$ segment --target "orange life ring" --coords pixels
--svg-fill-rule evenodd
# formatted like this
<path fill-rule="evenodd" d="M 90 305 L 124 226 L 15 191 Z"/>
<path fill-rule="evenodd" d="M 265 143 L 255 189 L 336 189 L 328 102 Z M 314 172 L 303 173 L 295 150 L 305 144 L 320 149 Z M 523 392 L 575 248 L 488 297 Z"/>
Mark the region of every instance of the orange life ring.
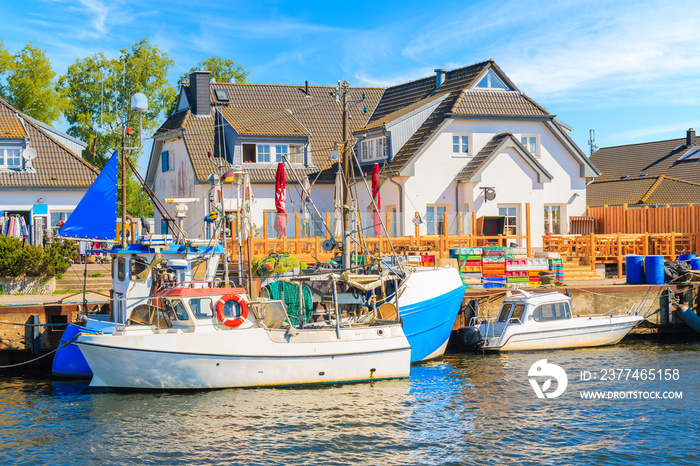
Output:
<path fill-rule="evenodd" d="M 233 294 L 229 294 L 221 297 L 216 305 L 216 312 L 219 322 L 224 325 L 230 327 L 238 327 L 247 319 L 248 313 L 247 302 L 244 296 Z M 240 306 L 240 314 L 237 318 L 227 317 L 224 314 L 225 303 L 230 301 L 234 301 Z"/>

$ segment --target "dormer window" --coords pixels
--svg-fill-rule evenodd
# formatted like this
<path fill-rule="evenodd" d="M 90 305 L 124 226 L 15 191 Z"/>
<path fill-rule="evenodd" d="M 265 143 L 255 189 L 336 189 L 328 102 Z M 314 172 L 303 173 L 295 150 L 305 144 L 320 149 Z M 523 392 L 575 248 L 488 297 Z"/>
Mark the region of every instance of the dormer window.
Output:
<path fill-rule="evenodd" d="M 490 69 L 486 74 L 476 85 L 477 88 L 484 89 L 509 90 L 511 90 L 509 86 L 508 86 Z"/>
<path fill-rule="evenodd" d="M 387 137 L 377 137 L 379 138 L 364 139 L 361 143 L 361 161 L 366 162 L 376 160 L 386 159 L 388 151 Z"/>
<path fill-rule="evenodd" d="M 0 147 L 0 170 L 9 170 L 18 171 L 22 170 L 22 165 L 21 148 L 6 147 L 4 148 Z"/>

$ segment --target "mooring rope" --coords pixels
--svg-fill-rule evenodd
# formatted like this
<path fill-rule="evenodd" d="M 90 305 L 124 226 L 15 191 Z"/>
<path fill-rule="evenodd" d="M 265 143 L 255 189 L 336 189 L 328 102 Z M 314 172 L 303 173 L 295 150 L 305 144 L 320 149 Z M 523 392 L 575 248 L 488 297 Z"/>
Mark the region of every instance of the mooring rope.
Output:
<path fill-rule="evenodd" d="M 0 365 L 0 369 L 5 369 L 27 365 L 42 359 L 54 353 L 70 344 L 78 338 L 82 334 L 78 333 L 72 339 L 60 346 L 50 352 L 28 361 L 23 362 L 9 365 Z"/>

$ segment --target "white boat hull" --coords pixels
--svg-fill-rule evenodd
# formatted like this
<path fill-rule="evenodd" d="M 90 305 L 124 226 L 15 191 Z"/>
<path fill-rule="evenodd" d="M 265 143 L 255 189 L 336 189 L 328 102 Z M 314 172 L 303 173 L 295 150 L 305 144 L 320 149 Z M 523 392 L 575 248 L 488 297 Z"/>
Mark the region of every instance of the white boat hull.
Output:
<path fill-rule="evenodd" d="M 366 381 L 391 378 L 408 377 L 410 368 L 410 347 L 399 325 L 390 326 L 340 329 L 339 337 L 334 329 L 316 329 L 300 330 L 296 336 L 287 337 L 283 329 L 266 329 L 258 328 L 205 331 L 188 333 L 172 330 L 156 333 L 149 329 L 140 330 L 131 328 L 111 335 L 81 335 L 77 343 L 94 374 L 90 387 L 105 387 L 129 389 L 205 389 L 239 387 L 255 387 Z"/>
<path fill-rule="evenodd" d="M 637 316 L 593 316 L 591 317 L 578 317 L 562 322 L 555 322 L 543 323 L 536 326 L 528 325 L 526 329 L 519 325 L 509 325 L 505 330 L 502 335 L 489 338 L 485 336 L 485 343 L 483 349 L 489 351 L 512 351 L 581 348 L 616 344 L 635 326 L 644 319 Z"/>

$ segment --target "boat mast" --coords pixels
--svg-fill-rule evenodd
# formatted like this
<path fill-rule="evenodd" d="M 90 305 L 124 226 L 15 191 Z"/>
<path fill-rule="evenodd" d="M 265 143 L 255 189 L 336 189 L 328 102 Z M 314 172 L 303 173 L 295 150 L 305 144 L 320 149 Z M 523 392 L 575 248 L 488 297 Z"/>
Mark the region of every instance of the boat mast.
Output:
<path fill-rule="evenodd" d="M 346 81 L 338 81 L 338 86 L 342 99 L 342 120 L 343 142 L 343 155 L 342 160 L 343 178 L 345 186 L 342 199 L 343 207 L 343 261 L 342 266 L 345 270 L 351 267 L 350 226 L 350 205 L 349 201 L 350 185 L 350 171 L 349 148 L 349 125 L 348 110 L 347 89 L 350 84 Z"/>

